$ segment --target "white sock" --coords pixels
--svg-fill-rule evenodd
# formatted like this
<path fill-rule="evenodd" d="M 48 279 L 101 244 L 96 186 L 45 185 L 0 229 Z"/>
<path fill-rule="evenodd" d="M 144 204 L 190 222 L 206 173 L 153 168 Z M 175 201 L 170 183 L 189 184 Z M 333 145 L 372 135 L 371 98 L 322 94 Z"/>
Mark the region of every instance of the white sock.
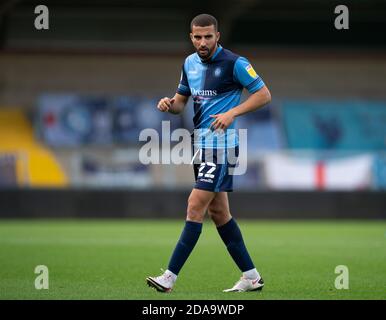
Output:
<path fill-rule="evenodd" d="M 260 279 L 260 275 L 256 269 L 256 268 L 249 270 L 245 272 L 243 272 L 243 276 L 248 279 L 254 280 L 258 278 L 259 279 Z"/>
<path fill-rule="evenodd" d="M 176 281 L 177 277 L 177 275 L 172 272 L 171 271 L 167 269 L 164 273 L 165 276 L 170 276 L 171 281 L 174 283 Z"/>

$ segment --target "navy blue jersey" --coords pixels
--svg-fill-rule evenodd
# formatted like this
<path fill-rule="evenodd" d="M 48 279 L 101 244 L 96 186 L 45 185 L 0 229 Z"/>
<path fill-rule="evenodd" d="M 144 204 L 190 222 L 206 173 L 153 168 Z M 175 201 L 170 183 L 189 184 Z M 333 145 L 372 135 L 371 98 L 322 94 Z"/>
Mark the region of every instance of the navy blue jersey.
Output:
<path fill-rule="evenodd" d="M 238 145 L 238 138 L 237 133 L 234 128 L 235 121 L 229 126 L 224 134 L 220 134 L 209 129 L 211 124 L 215 119 L 209 116 L 226 112 L 239 104 L 242 91 L 245 87 L 251 94 L 257 91 L 265 85 L 262 79 L 257 75 L 252 66 L 247 59 L 236 54 L 220 46 L 217 49 L 212 58 L 207 61 L 202 61 L 197 53 L 188 56 L 183 64 L 180 82 L 176 93 L 186 96 L 192 96 L 194 105 L 194 116 L 193 120 L 196 135 L 194 138 L 194 145 L 199 148 L 230 148 Z"/>

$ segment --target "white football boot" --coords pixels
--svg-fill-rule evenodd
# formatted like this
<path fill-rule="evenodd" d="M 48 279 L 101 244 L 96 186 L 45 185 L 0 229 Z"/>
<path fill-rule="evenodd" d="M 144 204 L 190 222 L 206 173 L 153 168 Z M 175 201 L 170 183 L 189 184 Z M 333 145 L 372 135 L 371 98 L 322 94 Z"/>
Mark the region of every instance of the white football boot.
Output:
<path fill-rule="evenodd" d="M 158 292 L 163 292 L 167 293 L 171 292 L 175 281 L 173 280 L 172 275 L 168 274 L 166 273 L 168 272 L 164 272 L 161 276 L 153 277 L 150 276 L 146 278 L 147 283 L 149 287 L 151 287 L 155 288 Z"/>
<path fill-rule="evenodd" d="M 239 281 L 231 288 L 229 289 L 223 290 L 223 292 L 240 292 L 255 291 L 262 290 L 264 283 L 263 278 L 258 278 L 254 280 L 241 277 Z"/>

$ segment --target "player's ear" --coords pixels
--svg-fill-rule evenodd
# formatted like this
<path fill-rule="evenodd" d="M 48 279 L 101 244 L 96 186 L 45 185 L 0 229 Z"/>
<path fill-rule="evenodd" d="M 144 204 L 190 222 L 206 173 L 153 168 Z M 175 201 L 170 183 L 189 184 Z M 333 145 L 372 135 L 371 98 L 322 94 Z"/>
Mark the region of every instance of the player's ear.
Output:
<path fill-rule="evenodd" d="M 220 32 L 218 32 L 216 33 L 217 43 L 219 41 L 220 37 Z"/>
<path fill-rule="evenodd" d="M 194 38 L 193 37 L 193 33 L 190 33 L 190 38 L 193 43 Z"/>

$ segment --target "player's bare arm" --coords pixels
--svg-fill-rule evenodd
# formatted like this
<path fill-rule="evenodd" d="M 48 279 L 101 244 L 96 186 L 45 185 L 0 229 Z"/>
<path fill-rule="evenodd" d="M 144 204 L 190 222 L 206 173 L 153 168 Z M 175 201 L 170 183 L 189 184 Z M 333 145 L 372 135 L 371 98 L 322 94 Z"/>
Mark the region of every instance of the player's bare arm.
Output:
<path fill-rule="evenodd" d="M 185 106 L 188 101 L 189 97 L 176 93 L 174 97 L 172 98 L 165 97 L 161 99 L 160 100 L 157 106 L 158 109 L 162 112 L 168 112 L 174 114 L 178 114 L 182 112 Z"/>
<path fill-rule="evenodd" d="M 270 92 L 266 86 L 263 86 L 260 90 L 250 95 L 246 101 L 236 107 L 235 107 L 224 113 L 213 115 L 210 116 L 215 119 L 214 120 L 211 125 L 214 130 L 221 129 L 225 130 L 233 122 L 235 118 L 239 116 L 247 113 L 252 112 L 262 107 L 271 101 L 271 96 Z"/>

